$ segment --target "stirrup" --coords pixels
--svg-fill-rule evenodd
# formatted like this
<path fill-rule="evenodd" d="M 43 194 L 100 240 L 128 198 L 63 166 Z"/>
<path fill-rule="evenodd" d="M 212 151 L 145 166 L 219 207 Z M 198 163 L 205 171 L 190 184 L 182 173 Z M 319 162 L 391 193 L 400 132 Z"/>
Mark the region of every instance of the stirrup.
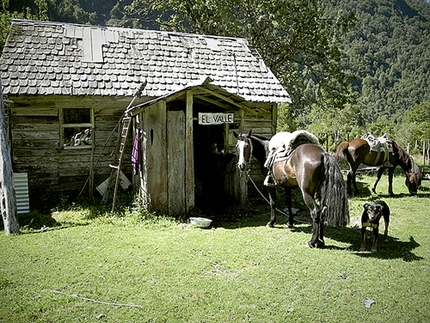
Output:
<path fill-rule="evenodd" d="M 268 174 L 265 179 L 264 182 L 264 186 L 272 187 L 276 186 L 276 184 L 271 174 Z"/>
<path fill-rule="evenodd" d="M 383 166 L 386 167 L 388 167 L 391 168 L 395 166 L 388 160 L 384 162 Z"/>

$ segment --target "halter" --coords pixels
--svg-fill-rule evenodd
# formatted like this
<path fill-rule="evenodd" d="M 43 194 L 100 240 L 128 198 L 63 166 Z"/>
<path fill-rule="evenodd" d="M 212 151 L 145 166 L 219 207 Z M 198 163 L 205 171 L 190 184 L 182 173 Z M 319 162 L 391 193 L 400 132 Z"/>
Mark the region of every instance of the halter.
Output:
<path fill-rule="evenodd" d="M 243 142 L 243 145 L 242 150 L 240 155 L 239 153 L 239 158 L 237 166 L 239 167 L 241 158 L 243 157 L 243 164 L 244 164 L 246 168 L 250 169 L 251 167 L 251 162 L 252 158 L 253 150 L 252 140 L 245 135 L 244 134 L 240 134 L 237 141 L 236 148 L 239 148 L 241 143 Z M 250 150 L 249 159 L 247 162 L 245 159 L 245 154 L 244 150 L 247 145 L 251 146 L 250 147 Z"/>

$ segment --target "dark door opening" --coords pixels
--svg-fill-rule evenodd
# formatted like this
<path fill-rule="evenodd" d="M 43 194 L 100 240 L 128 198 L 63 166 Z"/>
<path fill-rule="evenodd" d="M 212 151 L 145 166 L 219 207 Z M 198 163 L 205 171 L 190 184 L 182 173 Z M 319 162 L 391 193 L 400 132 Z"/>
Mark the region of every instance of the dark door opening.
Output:
<path fill-rule="evenodd" d="M 224 125 L 200 125 L 196 122 L 193 127 L 194 145 L 195 184 L 196 206 L 202 209 L 206 209 L 221 203 L 225 202 L 225 190 L 224 185 L 226 161 L 226 157 L 224 154 Z"/>

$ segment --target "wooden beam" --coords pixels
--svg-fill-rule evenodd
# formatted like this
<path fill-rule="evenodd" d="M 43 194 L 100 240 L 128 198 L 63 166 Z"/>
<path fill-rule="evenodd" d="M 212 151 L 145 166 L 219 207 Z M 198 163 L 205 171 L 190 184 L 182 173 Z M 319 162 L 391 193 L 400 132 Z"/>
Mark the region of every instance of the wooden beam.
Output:
<path fill-rule="evenodd" d="M 275 103 L 273 103 L 272 108 L 272 134 L 275 134 L 277 130 L 278 111 L 278 105 Z"/>
<path fill-rule="evenodd" d="M 240 109 L 246 109 L 252 111 L 252 109 L 250 109 L 247 107 L 239 103 L 234 102 L 233 100 L 229 98 L 214 91 L 201 87 L 199 87 L 199 90 L 203 90 L 201 91 L 210 95 L 218 98 Z"/>
<path fill-rule="evenodd" d="M 185 148 L 186 172 L 185 177 L 186 185 L 185 183 L 186 197 L 186 213 L 195 206 L 195 180 L 194 167 L 195 169 L 194 160 L 194 151 L 193 128 L 193 104 L 194 104 L 192 91 L 187 91 L 186 94 L 185 126 Z"/>
<path fill-rule="evenodd" d="M 223 101 L 218 101 L 205 96 L 194 96 L 195 99 L 201 100 L 207 103 L 209 103 L 213 105 L 218 106 L 226 110 L 231 110 L 232 106 L 230 104 L 226 103 Z M 238 108 L 236 107 L 235 107 L 236 109 Z"/>

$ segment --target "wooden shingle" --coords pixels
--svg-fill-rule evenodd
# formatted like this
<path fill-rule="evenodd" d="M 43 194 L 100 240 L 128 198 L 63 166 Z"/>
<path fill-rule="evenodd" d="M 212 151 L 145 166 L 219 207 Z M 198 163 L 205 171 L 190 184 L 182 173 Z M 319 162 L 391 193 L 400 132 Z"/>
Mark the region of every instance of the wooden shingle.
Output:
<path fill-rule="evenodd" d="M 203 77 L 210 77 L 215 85 L 250 102 L 290 103 L 289 95 L 258 54 L 249 47 L 246 39 L 155 31 L 81 25 L 64 23 L 21 20 L 13 20 L 9 36 L 5 45 L 0 63 L 1 78 L 4 94 L 25 95 L 41 95 L 64 94 L 112 96 L 133 96 L 145 79 L 147 83 L 143 95 L 149 98 L 163 96 Z"/>

